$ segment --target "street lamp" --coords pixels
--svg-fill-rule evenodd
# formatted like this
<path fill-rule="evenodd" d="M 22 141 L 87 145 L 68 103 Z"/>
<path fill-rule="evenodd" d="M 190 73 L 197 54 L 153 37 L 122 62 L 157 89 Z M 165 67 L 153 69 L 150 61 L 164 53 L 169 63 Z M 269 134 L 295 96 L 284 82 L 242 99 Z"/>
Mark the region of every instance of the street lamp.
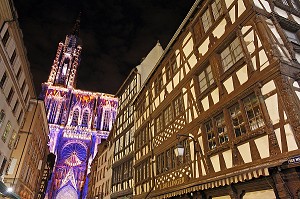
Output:
<path fill-rule="evenodd" d="M 174 152 L 177 157 L 182 158 L 184 155 L 184 150 L 185 150 L 183 145 L 179 142 L 180 137 L 182 137 L 191 138 L 193 142 L 194 148 L 194 171 L 193 173 L 195 177 L 196 175 L 196 160 L 198 159 L 197 157 L 197 153 L 201 152 L 199 144 L 195 138 L 189 135 L 183 134 L 177 134 L 178 143 L 176 149 L 175 147 Z"/>

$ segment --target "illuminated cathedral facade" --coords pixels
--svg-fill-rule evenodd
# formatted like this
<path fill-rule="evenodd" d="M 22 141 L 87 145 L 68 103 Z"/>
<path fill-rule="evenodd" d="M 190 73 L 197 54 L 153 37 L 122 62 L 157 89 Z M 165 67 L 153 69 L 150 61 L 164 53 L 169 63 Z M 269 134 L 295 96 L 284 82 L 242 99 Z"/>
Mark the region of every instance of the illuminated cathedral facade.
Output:
<path fill-rule="evenodd" d="M 47 188 L 46 198 L 51 199 L 77 199 L 85 198 L 87 190 L 89 168 L 92 160 L 95 156 L 97 151 L 97 146 L 101 141 L 106 139 L 111 129 L 116 116 L 118 100 L 113 95 L 76 89 L 76 80 L 77 70 L 80 63 L 81 49 L 79 34 L 79 20 L 77 20 L 71 34 L 66 36 L 65 41 L 59 43 L 57 51 L 47 83 L 43 83 L 41 97 L 44 101 L 47 113 L 50 134 L 49 137 L 49 150 L 56 155 L 56 160 L 52 175 Z"/>

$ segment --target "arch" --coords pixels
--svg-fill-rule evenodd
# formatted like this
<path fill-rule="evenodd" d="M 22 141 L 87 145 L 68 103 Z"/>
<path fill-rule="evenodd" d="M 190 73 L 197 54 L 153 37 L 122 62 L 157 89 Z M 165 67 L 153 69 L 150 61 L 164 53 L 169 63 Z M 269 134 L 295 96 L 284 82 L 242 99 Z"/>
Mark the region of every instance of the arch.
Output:
<path fill-rule="evenodd" d="M 71 125 L 73 126 L 77 126 L 78 124 L 79 112 L 79 108 L 75 108 L 74 112 L 73 110 L 73 115 Z"/>
<path fill-rule="evenodd" d="M 61 189 L 60 190 L 57 195 L 56 198 L 57 199 L 67 199 L 65 198 L 74 199 L 78 199 L 77 191 L 70 185 L 68 185 L 66 186 Z"/>

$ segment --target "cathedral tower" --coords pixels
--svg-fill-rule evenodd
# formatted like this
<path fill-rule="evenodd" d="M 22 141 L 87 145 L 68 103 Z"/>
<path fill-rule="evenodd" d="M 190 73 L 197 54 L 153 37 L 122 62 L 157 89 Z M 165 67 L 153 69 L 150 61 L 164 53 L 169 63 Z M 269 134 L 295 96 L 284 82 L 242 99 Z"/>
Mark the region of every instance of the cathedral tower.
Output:
<path fill-rule="evenodd" d="M 74 199 L 85 198 L 88 181 L 87 175 L 89 172 L 90 163 L 96 154 L 97 146 L 102 140 L 106 139 L 108 135 L 116 116 L 117 106 L 117 99 L 113 95 L 102 93 L 79 90 L 75 88 L 76 81 L 77 69 L 80 63 L 81 46 L 79 36 L 79 30 L 80 20 L 78 19 L 70 35 L 67 35 L 65 41 L 59 43 L 57 51 L 47 83 L 43 83 L 41 97 L 44 101 L 47 113 L 50 135 L 49 145 L 50 151 L 56 155 L 56 161 L 53 173 L 48 185 L 46 198 L 53 199 L 66 199 L 64 198 Z"/>

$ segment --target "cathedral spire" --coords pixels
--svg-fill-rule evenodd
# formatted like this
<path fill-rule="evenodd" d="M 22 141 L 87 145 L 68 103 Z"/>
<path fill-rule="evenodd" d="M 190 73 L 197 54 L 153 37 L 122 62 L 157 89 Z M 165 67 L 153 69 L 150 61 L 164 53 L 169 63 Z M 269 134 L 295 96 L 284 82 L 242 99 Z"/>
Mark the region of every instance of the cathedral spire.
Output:
<path fill-rule="evenodd" d="M 81 16 L 81 12 L 80 12 L 77 18 L 74 26 L 72 30 L 71 35 L 79 36 L 80 26 L 80 22 L 81 18 L 80 20 Z"/>

